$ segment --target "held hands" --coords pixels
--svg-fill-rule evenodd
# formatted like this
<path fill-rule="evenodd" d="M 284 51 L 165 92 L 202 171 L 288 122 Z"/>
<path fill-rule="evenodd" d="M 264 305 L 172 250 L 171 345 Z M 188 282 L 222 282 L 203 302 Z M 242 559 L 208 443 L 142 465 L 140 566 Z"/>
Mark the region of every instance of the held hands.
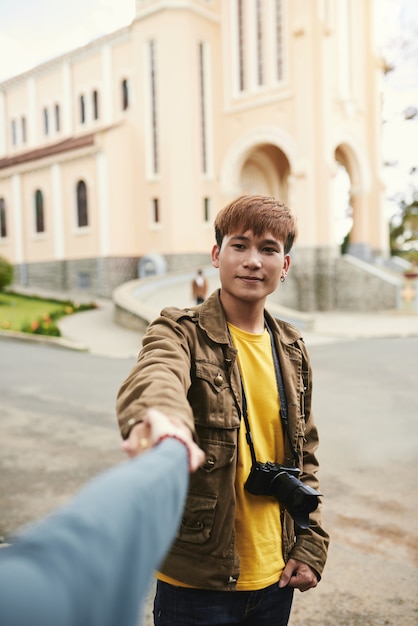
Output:
<path fill-rule="evenodd" d="M 192 472 L 196 471 L 205 460 L 205 456 L 203 452 L 193 440 L 191 431 L 179 418 L 169 417 L 157 410 L 153 409 L 149 409 L 145 415 L 143 421 L 135 425 L 131 430 L 129 436 L 122 444 L 122 449 L 132 458 L 156 445 L 162 440 L 169 437 L 180 440 L 187 448 L 189 459 L 189 470 Z"/>
<path fill-rule="evenodd" d="M 317 586 L 318 582 L 317 576 L 310 566 L 300 561 L 291 558 L 287 563 L 282 573 L 278 584 L 280 588 L 287 586 L 299 589 L 302 592 L 306 591 Z"/>

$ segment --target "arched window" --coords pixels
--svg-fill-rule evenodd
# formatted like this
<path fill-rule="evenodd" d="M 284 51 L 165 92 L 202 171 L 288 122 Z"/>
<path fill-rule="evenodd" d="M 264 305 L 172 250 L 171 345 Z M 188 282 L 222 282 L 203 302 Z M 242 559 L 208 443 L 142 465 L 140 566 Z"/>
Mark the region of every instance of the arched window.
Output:
<path fill-rule="evenodd" d="M 55 104 L 54 110 L 55 112 L 55 128 L 56 132 L 59 132 L 61 128 L 60 111 L 60 106 L 59 104 Z"/>
<path fill-rule="evenodd" d="M 17 121 L 13 120 L 11 122 L 12 141 L 12 145 L 14 145 L 14 147 L 17 143 L 17 131 L 16 122 Z"/>
<path fill-rule="evenodd" d="M 26 120 L 25 116 L 22 116 L 21 119 L 21 127 L 22 143 L 26 143 L 27 138 L 27 134 L 26 129 L 27 128 L 26 124 Z"/>
<path fill-rule="evenodd" d="M 239 91 L 241 92 L 245 90 L 245 37 L 244 19 L 245 21 L 244 11 L 243 0 L 238 0 L 237 5 L 237 27 L 238 31 L 237 35 L 238 49 L 238 83 Z"/>
<path fill-rule="evenodd" d="M 126 111 L 129 107 L 129 87 L 128 80 L 124 79 L 121 84 L 122 88 L 122 109 Z"/>
<path fill-rule="evenodd" d="M 157 198 L 153 198 L 152 201 L 152 220 L 154 224 L 158 224 L 160 221 L 160 208 L 159 199 Z"/>
<path fill-rule="evenodd" d="M 256 5 L 256 43 L 257 59 L 257 84 L 260 86 L 264 84 L 264 53 L 263 49 L 264 45 L 263 12 L 265 6 L 262 0 L 257 0 Z"/>
<path fill-rule="evenodd" d="M 47 108 L 44 108 L 43 111 L 44 129 L 44 134 L 47 135 L 49 134 L 49 113 Z"/>
<path fill-rule="evenodd" d="M 0 200 L 0 238 L 6 238 L 7 236 L 7 219 L 5 201 L 3 197 L 1 197 Z"/>
<path fill-rule="evenodd" d="M 88 211 L 87 192 L 87 188 L 85 183 L 83 180 L 79 180 L 77 184 L 76 190 L 77 206 L 77 225 L 79 228 L 88 226 Z"/>
<path fill-rule="evenodd" d="M 94 90 L 92 95 L 93 113 L 93 119 L 98 121 L 99 117 L 99 100 L 98 91 Z"/>
<path fill-rule="evenodd" d="M 204 197 L 203 214 L 203 218 L 206 223 L 210 222 L 211 218 L 210 203 L 210 198 L 208 197 Z"/>
<path fill-rule="evenodd" d="M 282 0 L 276 0 L 275 15 L 275 29 L 276 33 L 275 52 L 276 57 L 275 61 L 276 69 L 276 81 L 283 81 L 284 67 L 284 54 L 283 47 L 284 43 L 283 39 L 284 35 L 284 25 L 283 4 Z"/>
<path fill-rule="evenodd" d="M 83 124 L 86 122 L 85 100 L 85 99 L 84 95 L 80 95 L 80 101 L 79 99 L 80 107 L 80 123 Z"/>
<path fill-rule="evenodd" d="M 38 189 L 35 193 L 35 227 L 36 233 L 41 233 L 45 232 L 44 208 L 43 196 L 42 192 Z"/>

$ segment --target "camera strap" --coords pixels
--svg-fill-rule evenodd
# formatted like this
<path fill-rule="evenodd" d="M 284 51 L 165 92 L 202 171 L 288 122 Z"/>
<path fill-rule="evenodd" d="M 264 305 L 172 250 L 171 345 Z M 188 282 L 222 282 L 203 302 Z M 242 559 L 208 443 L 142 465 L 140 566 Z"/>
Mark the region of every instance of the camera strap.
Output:
<path fill-rule="evenodd" d="M 280 403 L 280 415 L 284 430 L 288 438 L 294 458 L 298 463 L 298 456 L 291 442 L 288 420 L 287 402 L 278 354 L 276 348 L 272 331 L 265 320 L 265 325 L 269 333 L 274 367 L 277 387 Z M 248 418 L 248 409 L 245 391 L 241 375 L 242 401 L 242 414 L 246 429 L 246 440 L 249 446 L 253 465 L 257 463 L 253 441 Z"/>
<path fill-rule="evenodd" d="M 270 336 L 271 345 L 277 386 L 279 394 L 280 404 L 280 415 L 283 425 L 284 431 L 287 435 L 290 447 L 297 464 L 299 461 L 298 455 L 293 446 L 290 433 L 288 418 L 288 407 L 286 395 L 284 387 L 280 363 L 272 331 L 266 321 L 265 323 Z"/>
<path fill-rule="evenodd" d="M 242 380 L 242 375 L 241 377 L 242 399 L 242 408 L 243 406 L 242 415 L 245 423 L 246 431 L 246 440 L 250 450 L 252 461 L 253 467 L 257 463 L 252 436 L 248 419 L 248 414 L 246 397 L 244 388 Z"/>

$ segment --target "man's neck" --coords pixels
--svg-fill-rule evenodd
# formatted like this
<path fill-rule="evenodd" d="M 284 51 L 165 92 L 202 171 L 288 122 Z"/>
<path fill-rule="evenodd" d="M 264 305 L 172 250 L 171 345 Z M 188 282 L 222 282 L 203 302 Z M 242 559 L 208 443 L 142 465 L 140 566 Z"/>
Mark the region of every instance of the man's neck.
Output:
<path fill-rule="evenodd" d="M 264 330 L 264 301 L 252 302 L 239 302 L 231 301 L 227 298 L 223 297 L 221 291 L 221 300 L 224 310 L 227 322 L 246 332 L 257 334 L 262 334 Z"/>

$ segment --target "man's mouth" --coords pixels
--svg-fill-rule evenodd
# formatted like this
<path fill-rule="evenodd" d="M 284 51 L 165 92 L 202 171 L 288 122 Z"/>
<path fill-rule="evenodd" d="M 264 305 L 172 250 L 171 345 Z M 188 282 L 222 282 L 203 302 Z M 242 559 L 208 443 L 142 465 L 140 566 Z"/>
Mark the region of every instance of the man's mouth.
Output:
<path fill-rule="evenodd" d="M 254 276 L 239 276 L 239 279 L 244 281 L 247 282 L 254 282 L 252 283 L 261 282 L 262 280 L 262 278 Z"/>

